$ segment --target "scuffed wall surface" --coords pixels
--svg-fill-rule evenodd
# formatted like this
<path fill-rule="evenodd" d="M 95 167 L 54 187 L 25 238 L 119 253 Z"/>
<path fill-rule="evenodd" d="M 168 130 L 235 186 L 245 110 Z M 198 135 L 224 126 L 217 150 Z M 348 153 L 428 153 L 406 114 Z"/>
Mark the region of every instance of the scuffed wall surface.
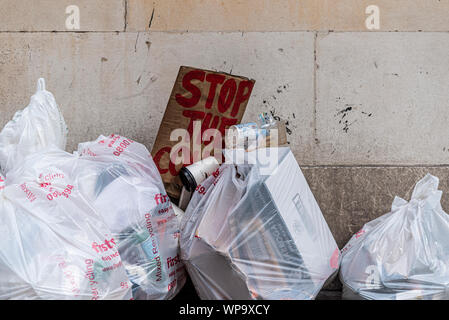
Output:
<path fill-rule="evenodd" d="M 440 177 L 444 208 L 449 211 L 449 89 L 449 21 L 447 17 L 449 0 L 399 0 L 395 1 L 331 0 L 208 0 L 107 0 L 0 0 L 0 126 L 4 125 L 16 111 L 27 105 L 38 77 L 46 77 L 48 90 L 54 93 L 69 126 L 68 152 L 74 150 L 79 142 L 95 139 L 100 134 L 118 133 L 142 142 L 151 149 L 180 65 L 186 65 L 228 72 L 257 79 L 244 121 L 253 119 L 258 113 L 268 111 L 286 120 L 292 149 L 305 174 L 340 247 L 366 222 L 388 212 L 395 195 L 408 198 L 415 182 L 429 172 Z M 65 9 L 71 4 L 80 8 L 80 30 L 67 30 Z M 364 11 L 370 5 L 377 5 L 380 10 L 380 28 L 368 31 L 365 21 L 370 14 Z"/>

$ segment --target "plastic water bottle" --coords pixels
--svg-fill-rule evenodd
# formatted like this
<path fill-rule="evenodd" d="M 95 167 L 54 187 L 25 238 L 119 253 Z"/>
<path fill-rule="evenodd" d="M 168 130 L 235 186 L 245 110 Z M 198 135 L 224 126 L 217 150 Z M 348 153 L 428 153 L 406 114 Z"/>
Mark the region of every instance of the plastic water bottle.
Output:
<path fill-rule="evenodd" d="M 246 150 L 256 148 L 262 144 L 266 143 L 267 139 L 271 136 L 271 130 L 278 129 L 278 124 L 274 118 L 270 114 L 266 113 L 263 113 L 258 116 L 258 123 L 254 122 L 247 123 L 235 125 L 230 127 L 227 132 L 225 140 L 226 148 L 230 149 L 239 148 L 243 148 Z"/>

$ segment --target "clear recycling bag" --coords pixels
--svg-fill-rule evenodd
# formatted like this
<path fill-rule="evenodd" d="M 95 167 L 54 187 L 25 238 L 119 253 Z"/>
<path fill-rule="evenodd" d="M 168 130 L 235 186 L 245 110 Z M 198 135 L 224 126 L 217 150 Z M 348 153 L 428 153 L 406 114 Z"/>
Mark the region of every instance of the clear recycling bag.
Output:
<path fill-rule="evenodd" d="M 394 199 L 390 212 L 364 225 L 362 229 L 354 235 L 342 250 L 342 258 L 340 276 L 343 286 L 343 299 L 412 300 L 418 299 L 431 300 L 448 299 L 449 271 L 449 217 L 443 210 L 440 203 L 442 192 L 438 190 L 439 179 L 429 174 L 416 184 L 410 202 L 398 197 Z"/>
<path fill-rule="evenodd" d="M 80 182 L 81 191 L 88 201 L 101 213 L 112 233 L 118 242 L 118 249 L 132 284 L 134 299 L 171 299 L 176 295 L 185 283 L 185 271 L 179 257 L 179 223 L 169 198 L 165 192 L 164 186 L 157 168 L 153 161 L 151 156 L 146 147 L 127 138 L 117 135 L 112 135 L 108 137 L 101 136 L 95 141 L 80 144 L 77 153 L 81 161 L 77 169 L 77 178 Z"/>
<path fill-rule="evenodd" d="M 6 174 L 4 185 L 0 190 L 2 194 L 0 224 L 9 241 L 0 244 L 0 299 L 171 299 L 184 284 L 184 271 L 178 255 L 178 244 L 179 230 L 173 210 L 150 154 L 144 146 L 119 135 L 101 136 L 97 141 L 80 144 L 78 151 L 72 154 L 63 151 L 65 144 L 66 126 L 52 95 L 43 89 L 43 80 L 40 79 L 38 91 L 27 108 L 16 115 L 0 134 L 0 166 Z"/>
<path fill-rule="evenodd" d="M 17 113 L 0 134 L 0 164 L 2 172 L 0 190 L 0 232 L 2 236 L 0 243 L 0 299 L 131 299 L 131 285 L 119 255 L 113 255 L 117 250 L 116 241 L 102 218 L 84 198 L 80 191 L 74 172 L 73 156 L 61 150 L 65 145 L 66 126 L 52 95 L 46 91 L 42 78 L 38 85 L 38 89 L 27 108 Z M 106 262 L 101 254 L 93 249 L 94 244 L 106 247 L 109 255 L 115 256 Z"/>
<path fill-rule="evenodd" d="M 245 164 L 223 164 L 216 172 L 197 188 L 181 221 L 181 256 L 200 298 L 224 300 L 233 299 L 314 299 L 327 280 L 336 275 L 339 265 L 339 250 L 335 241 L 308 185 L 294 157 L 289 148 L 273 148 L 270 152 L 278 152 L 277 157 L 268 157 L 269 169 L 262 169 L 257 161 L 249 161 Z M 245 152 L 245 157 L 256 157 L 259 151 Z"/>

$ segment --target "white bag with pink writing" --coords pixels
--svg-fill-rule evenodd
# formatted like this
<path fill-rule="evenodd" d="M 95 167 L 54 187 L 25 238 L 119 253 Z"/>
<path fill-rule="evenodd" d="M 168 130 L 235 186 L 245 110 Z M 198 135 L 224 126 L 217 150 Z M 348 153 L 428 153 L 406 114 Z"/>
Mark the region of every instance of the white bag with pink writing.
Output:
<path fill-rule="evenodd" d="M 185 281 L 184 269 L 178 255 L 178 224 L 172 207 L 157 169 L 145 146 L 118 135 L 102 136 L 95 141 L 81 144 L 77 152 L 70 154 L 64 151 L 67 128 L 52 94 L 44 90 L 44 82 L 40 79 L 37 93 L 33 97 L 29 106 L 18 113 L 0 134 L 0 165 L 6 176 L 0 178 L 0 231 L 4 236 L 4 241 L 0 242 L 0 299 L 169 299 L 175 296 Z"/>
<path fill-rule="evenodd" d="M 100 136 L 96 141 L 80 144 L 77 153 L 82 164 L 77 167 L 77 178 L 80 182 L 81 190 L 88 200 L 103 216 L 112 233 L 118 241 L 120 254 L 133 286 L 133 295 L 135 299 L 171 299 L 179 292 L 185 281 L 185 271 L 178 254 L 178 245 L 179 229 L 177 219 L 169 198 L 165 192 L 164 186 L 159 173 L 146 147 L 129 139 L 116 135 L 112 135 L 108 137 Z"/>
<path fill-rule="evenodd" d="M 0 232 L 2 236 L 0 243 L 0 299 L 131 299 L 131 285 L 119 254 L 109 261 L 103 261 L 103 255 L 94 250 L 94 245 L 105 245 L 111 253 L 117 251 L 117 243 L 101 216 L 82 195 L 74 170 L 78 165 L 75 157 L 61 150 L 65 145 L 66 125 L 51 93 L 45 90 L 43 79 L 40 79 L 37 91 L 27 108 L 17 113 L 0 134 L 0 165 L 6 176 L 2 178 L 0 208 Z"/>

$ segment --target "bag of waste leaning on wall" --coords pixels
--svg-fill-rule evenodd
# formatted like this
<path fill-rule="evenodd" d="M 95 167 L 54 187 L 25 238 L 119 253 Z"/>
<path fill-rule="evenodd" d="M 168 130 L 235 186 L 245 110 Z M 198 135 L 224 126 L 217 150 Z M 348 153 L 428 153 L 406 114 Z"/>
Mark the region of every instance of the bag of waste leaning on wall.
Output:
<path fill-rule="evenodd" d="M 116 242 L 100 214 L 85 201 L 79 190 L 78 182 L 73 174 L 75 167 L 72 160 L 73 156 L 64 152 L 67 127 L 51 93 L 45 91 L 44 81 L 39 79 L 38 89 L 27 108 L 16 113 L 12 121 L 7 124 L 0 134 L 0 162 L 3 184 L 0 189 L 0 232 L 2 236 L 0 243 L 0 299 L 131 299 L 131 285 L 119 255 L 112 257 L 106 261 L 102 259 L 106 253 L 97 252 L 94 246 L 107 248 L 109 255 L 116 251 Z"/>
<path fill-rule="evenodd" d="M 343 299 L 386 299 L 390 300 L 431 299 L 449 299 L 448 287 L 449 283 L 449 217 L 442 209 L 440 203 L 442 192 L 438 190 L 439 179 L 429 174 L 416 184 L 410 203 L 398 197 L 395 198 L 390 212 L 364 225 L 362 229 L 353 236 L 342 251 L 342 259 L 340 277 L 343 284 Z"/>
<path fill-rule="evenodd" d="M 181 257 L 201 299 L 314 299 L 326 281 L 337 272 L 339 265 L 339 250 L 314 197 L 294 157 L 289 148 L 270 148 L 263 151 L 277 156 L 269 156 L 263 161 L 264 165 L 254 160 L 261 155 L 260 150 L 249 152 L 243 151 L 243 157 L 252 158 L 244 164 L 224 164 L 196 190 L 181 222 Z M 233 151 L 227 151 L 227 161 L 236 155 Z"/>
<path fill-rule="evenodd" d="M 81 192 L 92 205 L 104 218 L 106 223 L 117 240 L 119 252 L 133 286 L 133 298 L 138 299 L 171 299 L 177 294 L 184 284 L 185 280 L 185 271 L 179 257 L 179 223 L 169 198 L 165 192 L 164 185 L 150 154 L 146 147 L 129 139 L 116 135 L 112 135 L 108 137 L 101 136 L 95 141 L 80 144 L 77 153 L 82 161 L 78 166 L 76 176 L 80 184 Z"/>
<path fill-rule="evenodd" d="M 181 268 L 177 258 L 177 225 L 172 222 L 173 210 L 165 194 L 161 179 L 149 153 L 144 146 L 119 136 L 101 137 L 96 142 L 81 144 L 78 152 L 71 154 L 64 152 L 66 133 L 66 126 L 52 95 L 43 89 L 43 79 L 29 107 L 18 113 L 0 134 L 0 163 L 6 174 L 6 184 L 2 191 L 9 208 L 8 215 L 3 214 L 0 219 L 6 220 L 1 225 L 10 236 L 10 241 L 0 244 L 0 298 L 85 299 L 111 299 L 116 298 L 159 299 L 172 297 L 183 284 L 183 271 L 176 273 L 171 271 Z M 173 267 L 170 271 L 166 266 L 169 261 Z"/>

